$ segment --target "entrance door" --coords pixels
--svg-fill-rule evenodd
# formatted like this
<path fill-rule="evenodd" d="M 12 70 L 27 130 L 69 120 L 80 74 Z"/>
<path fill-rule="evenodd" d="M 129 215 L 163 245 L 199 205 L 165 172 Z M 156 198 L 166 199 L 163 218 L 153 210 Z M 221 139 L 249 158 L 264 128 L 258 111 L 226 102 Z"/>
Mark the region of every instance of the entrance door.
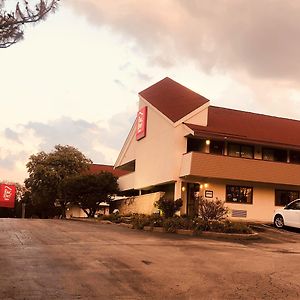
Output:
<path fill-rule="evenodd" d="M 197 183 L 188 183 L 187 186 L 187 215 L 193 217 L 197 215 L 198 213 L 199 197 L 200 185 Z"/>

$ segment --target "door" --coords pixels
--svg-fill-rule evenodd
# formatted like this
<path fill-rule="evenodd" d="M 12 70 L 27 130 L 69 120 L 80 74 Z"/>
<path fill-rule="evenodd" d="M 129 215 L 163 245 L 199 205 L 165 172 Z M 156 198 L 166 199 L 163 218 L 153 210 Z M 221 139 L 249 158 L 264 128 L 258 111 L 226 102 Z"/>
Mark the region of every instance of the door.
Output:
<path fill-rule="evenodd" d="M 200 186 L 200 184 L 196 183 L 188 183 L 187 186 L 187 215 L 191 217 L 198 215 L 199 196 Z"/>

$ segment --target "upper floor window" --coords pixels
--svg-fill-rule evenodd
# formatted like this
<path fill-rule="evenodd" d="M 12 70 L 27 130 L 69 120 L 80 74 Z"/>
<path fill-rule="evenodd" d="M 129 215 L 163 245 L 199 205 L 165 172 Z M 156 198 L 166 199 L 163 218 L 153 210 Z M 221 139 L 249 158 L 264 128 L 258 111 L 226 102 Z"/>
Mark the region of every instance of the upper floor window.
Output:
<path fill-rule="evenodd" d="M 229 143 L 228 146 L 228 155 L 230 156 L 246 158 L 254 158 L 254 147 L 249 145 L 237 144 L 233 143 Z"/>
<path fill-rule="evenodd" d="M 295 163 L 300 164 L 300 151 L 296 151 L 292 150 L 290 152 L 290 161 L 291 163 Z"/>
<path fill-rule="evenodd" d="M 284 206 L 291 202 L 292 201 L 299 198 L 300 197 L 300 193 L 299 191 L 285 190 L 275 190 L 275 205 L 278 206 Z"/>
<path fill-rule="evenodd" d="M 198 152 L 203 151 L 203 150 L 205 146 L 205 141 L 200 139 L 190 138 L 188 138 L 187 141 L 187 152 L 196 151 Z"/>
<path fill-rule="evenodd" d="M 223 141 L 211 141 L 210 144 L 210 153 L 213 154 L 223 155 L 224 153 L 224 145 L 225 145 Z"/>
<path fill-rule="evenodd" d="M 262 152 L 262 156 L 263 160 L 270 161 L 283 162 L 287 162 L 287 152 L 286 150 L 278 149 L 267 148 L 263 148 Z"/>

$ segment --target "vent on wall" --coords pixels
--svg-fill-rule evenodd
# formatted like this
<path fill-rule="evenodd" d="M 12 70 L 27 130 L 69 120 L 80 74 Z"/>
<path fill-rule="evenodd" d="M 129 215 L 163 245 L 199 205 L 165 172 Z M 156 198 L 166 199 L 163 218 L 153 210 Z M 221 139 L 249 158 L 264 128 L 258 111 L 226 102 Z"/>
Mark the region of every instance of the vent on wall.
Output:
<path fill-rule="evenodd" d="M 232 214 L 231 215 L 232 217 L 245 218 L 247 217 L 247 211 L 245 210 L 232 210 Z"/>

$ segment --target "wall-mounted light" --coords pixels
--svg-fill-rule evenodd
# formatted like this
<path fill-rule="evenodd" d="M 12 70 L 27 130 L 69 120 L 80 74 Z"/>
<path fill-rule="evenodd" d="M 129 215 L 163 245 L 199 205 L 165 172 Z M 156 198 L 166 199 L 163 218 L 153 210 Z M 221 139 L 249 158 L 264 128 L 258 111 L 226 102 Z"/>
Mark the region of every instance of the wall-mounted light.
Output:
<path fill-rule="evenodd" d="M 207 188 L 208 186 L 207 182 L 206 184 L 205 182 L 204 187 Z"/>
<path fill-rule="evenodd" d="M 200 189 L 204 188 L 203 187 L 202 183 L 201 185 L 200 183 Z"/>
<path fill-rule="evenodd" d="M 205 142 L 208 147 L 210 144 L 210 140 L 207 139 Z"/>
<path fill-rule="evenodd" d="M 186 189 L 185 186 L 182 186 L 181 190 L 183 191 L 181 192 L 185 192 Z"/>

